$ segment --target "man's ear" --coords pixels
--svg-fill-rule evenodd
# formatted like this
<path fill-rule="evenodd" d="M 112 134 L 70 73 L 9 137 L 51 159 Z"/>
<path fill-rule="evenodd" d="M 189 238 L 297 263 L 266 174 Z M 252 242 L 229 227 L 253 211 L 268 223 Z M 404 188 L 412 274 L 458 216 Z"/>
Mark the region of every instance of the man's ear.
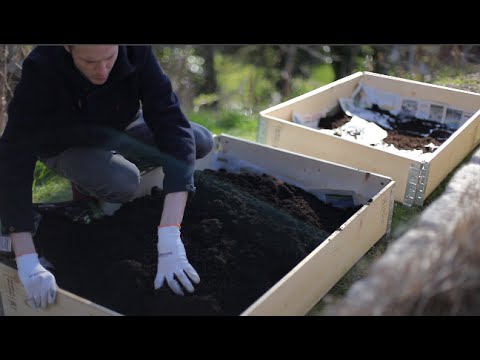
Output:
<path fill-rule="evenodd" d="M 64 45 L 65 50 L 70 53 L 71 53 L 71 46 L 67 45 Z"/>

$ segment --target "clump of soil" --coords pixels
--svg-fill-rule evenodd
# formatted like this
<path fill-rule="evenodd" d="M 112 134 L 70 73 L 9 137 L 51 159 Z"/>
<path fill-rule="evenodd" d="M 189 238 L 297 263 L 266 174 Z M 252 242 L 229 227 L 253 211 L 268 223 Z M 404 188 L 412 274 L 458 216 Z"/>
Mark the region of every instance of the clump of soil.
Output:
<path fill-rule="evenodd" d="M 71 221 L 55 212 L 42 210 L 41 206 L 35 207 L 42 217 L 34 239 L 39 252 L 54 265 L 53 272 L 60 287 L 126 315 L 238 315 L 285 275 L 335 230 L 356 212 L 359 208 L 341 209 L 325 204 L 311 194 L 268 175 L 234 174 L 223 171 L 204 170 L 195 172 L 196 195 L 189 199 L 182 227 L 182 236 L 190 263 L 195 267 L 202 279 L 195 292 L 182 297 L 175 295 L 166 286 L 154 291 L 153 284 L 157 265 L 156 231 L 161 215 L 164 197 L 163 192 L 157 189 L 152 194 L 124 205 L 114 216 L 101 218 L 87 225 Z"/>
<path fill-rule="evenodd" d="M 370 110 L 390 116 L 390 124 L 394 130 L 384 128 L 388 134 L 387 138 L 383 140 L 386 144 L 390 144 L 401 150 L 421 150 L 426 151 L 426 146 L 432 143 L 436 146 L 441 145 L 453 132 L 441 124 L 437 122 L 415 118 L 405 119 L 394 115 L 387 111 L 381 109 L 374 104 Z M 325 117 L 319 120 L 318 128 L 323 129 L 335 129 L 349 122 L 351 118 L 342 111 L 333 115 Z M 431 134 L 427 136 L 422 136 L 418 134 Z"/>
<path fill-rule="evenodd" d="M 350 121 L 350 117 L 342 111 L 338 112 L 333 115 L 324 117 L 319 120 L 318 128 L 323 129 L 335 129 L 340 127 Z"/>

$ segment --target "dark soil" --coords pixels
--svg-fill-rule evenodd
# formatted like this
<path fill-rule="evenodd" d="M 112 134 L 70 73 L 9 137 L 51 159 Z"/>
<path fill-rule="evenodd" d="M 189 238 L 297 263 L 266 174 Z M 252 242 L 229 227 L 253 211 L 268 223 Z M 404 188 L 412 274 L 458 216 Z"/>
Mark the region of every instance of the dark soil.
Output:
<path fill-rule="evenodd" d="M 60 287 L 125 315 L 239 315 L 359 209 L 339 209 L 323 203 L 312 195 L 270 176 L 247 174 L 236 175 L 222 171 L 205 170 L 195 172 L 196 195 L 189 200 L 182 226 L 182 236 L 189 260 L 202 278 L 194 293 L 183 297 L 174 295 L 167 286 L 155 291 L 153 285 L 157 265 L 156 228 L 160 219 L 164 195 L 160 190 L 152 191 L 152 195 L 125 204 L 114 216 L 95 220 L 87 225 L 71 221 L 38 204 L 34 209 L 43 215 L 34 238 L 39 253 L 47 258 L 54 266 L 53 272 Z"/>
<path fill-rule="evenodd" d="M 441 145 L 452 133 L 450 129 L 443 128 L 441 124 L 431 121 L 414 118 L 411 118 L 406 121 L 376 107 L 370 109 L 390 116 L 392 120 L 391 124 L 395 130 L 385 129 L 388 135 L 384 142 L 393 145 L 398 149 L 403 150 L 422 150 L 425 152 L 429 152 L 426 146 L 431 143 L 437 146 Z M 322 129 L 335 129 L 347 123 L 351 118 L 342 111 L 337 114 L 320 119 L 318 127 Z M 431 133 L 429 136 L 421 136 L 416 134 L 426 134 Z"/>

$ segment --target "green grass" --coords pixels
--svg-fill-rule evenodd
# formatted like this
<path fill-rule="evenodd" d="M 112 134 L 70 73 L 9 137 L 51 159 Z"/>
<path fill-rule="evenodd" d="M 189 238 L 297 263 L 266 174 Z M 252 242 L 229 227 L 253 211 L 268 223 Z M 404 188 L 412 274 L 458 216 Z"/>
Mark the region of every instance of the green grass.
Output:
<path fill-rule="evenodd" d="M 473 74 L 464 74 L 460 76 L 453 77 L 449 76 L 444 76 L 437 78 L 434 82 L 434 84 L 450 87 L 462 90 L 470 91 L 480 93 L 480 75 L 477 73 Z"/>
<path fill-rule="evenodd" d="M 188 118 L 192 121 L 204 126 L 210 130 L 214 134 L 218 135 L 222 133 L 242 138 L 251 141 L 255 141 L 258 125 L 258 115 L 243 115 L 237 112 L 231 111 L 224 111 L 222 112 L 201 112 L 188 114 Z"/>
<path fill-rule="evenodd" d="M 292 90 L 291 98 L 304 94 L 317 88 L 330 83 L 335 80 L 335 73 L 332 66 L 329 64 L 322 64 L 315 67 L 312 71 L 311 75 L 308 79 L 304 79 L 297 77 L 293 79 Z"/>
<path fill-rule="evenodd" d="M 219 91 L 222 102 L 224 108 L 231 110 L 241 111 L 245 109 L 253 109 L 263 105 L 269 103 L 274 87 L 273 80 L 268 78 L 266 74 L 267 70 L 252 64 L 245 64 L 231 56 L 225 56 L 222 54 L 216 54 L 215 61 L 215 67 L 217 71 L 217 79 L 219 87 Z"/>
<path fill-rule="evenodd" d="M 33 200 L 35 203 L 44 202 L 57 202 L 68 201 L 72 199 L 71 194 L 70 183 L 68 180 L 58 176 L 53 176 L 49 182 L 45 184 L 34 187 Z"/>
<path fill-rule="evenodd" d="M 281 79 L 280 71 L 273 71 L 268 66 L 260 67 L 242 62 L 234 56 L 217 53 L 215 59 L 215 66 L 218 76 L 217 78 L 219 90 L 217 95 L 218 99 L 222 104 L 223 108 L 237 111 L 241 111 L 247 109 L 265 109 L 278 102 L 280 96 L 279 91 L 276 87 L 276 83 Z M 332 82 L 335 80 L 335 73 L 332 64 L 321 64 L 312 67 L 308 75 L 296 75 L 292 80 L 292 87 L 291 92 L 288 96 L 289 99 L 305 93 Z"/>
<path fill-rule="evenodd" d="M 46 168 L 44 164 L 39 161 L 37 161 L 36 167 L 34 173 L 33 196 L 33 203 L 46 202 L 58 202 L 71 200 L 71 193 L 70 182 L 66 179 L 57 175 L 47 168 Z"/>

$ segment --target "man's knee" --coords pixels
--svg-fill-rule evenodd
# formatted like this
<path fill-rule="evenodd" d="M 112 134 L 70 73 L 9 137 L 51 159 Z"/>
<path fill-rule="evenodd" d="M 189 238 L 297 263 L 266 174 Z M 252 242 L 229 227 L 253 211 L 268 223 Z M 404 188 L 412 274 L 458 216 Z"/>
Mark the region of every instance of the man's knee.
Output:
<path fill-rule="evenodd" d="M 128 171 L 123 171 L 123 172 L 114 174 L 111 178 L 109 183 L 103 188 L 100 195 L 103 200 L 116 203 L 124 203 L 132 200 L 139 186 L 140 182 L 140 172 L 136 169 L 128 169 Z"/>
<path fill-rule="evenodd" d="M 197 144 L 196 149 L 196 158 L 199 159 L 203 158 L 210 153 L 213 148 L 214 144 L 213 137 L 211 133 L 209 133 L 209 136 L 204 139 L 203 140 L 200 144 Z"/>
<path fill-rule="evenodd" d="M 196 148 L 196 159 L 200 159 L 204 157 L 210 153 L 213 148 L 214 144 L 213 136 L 211 132 L 203 126 L 193 123 L 192 122 L 192 127 L 194 132 Z"/>

